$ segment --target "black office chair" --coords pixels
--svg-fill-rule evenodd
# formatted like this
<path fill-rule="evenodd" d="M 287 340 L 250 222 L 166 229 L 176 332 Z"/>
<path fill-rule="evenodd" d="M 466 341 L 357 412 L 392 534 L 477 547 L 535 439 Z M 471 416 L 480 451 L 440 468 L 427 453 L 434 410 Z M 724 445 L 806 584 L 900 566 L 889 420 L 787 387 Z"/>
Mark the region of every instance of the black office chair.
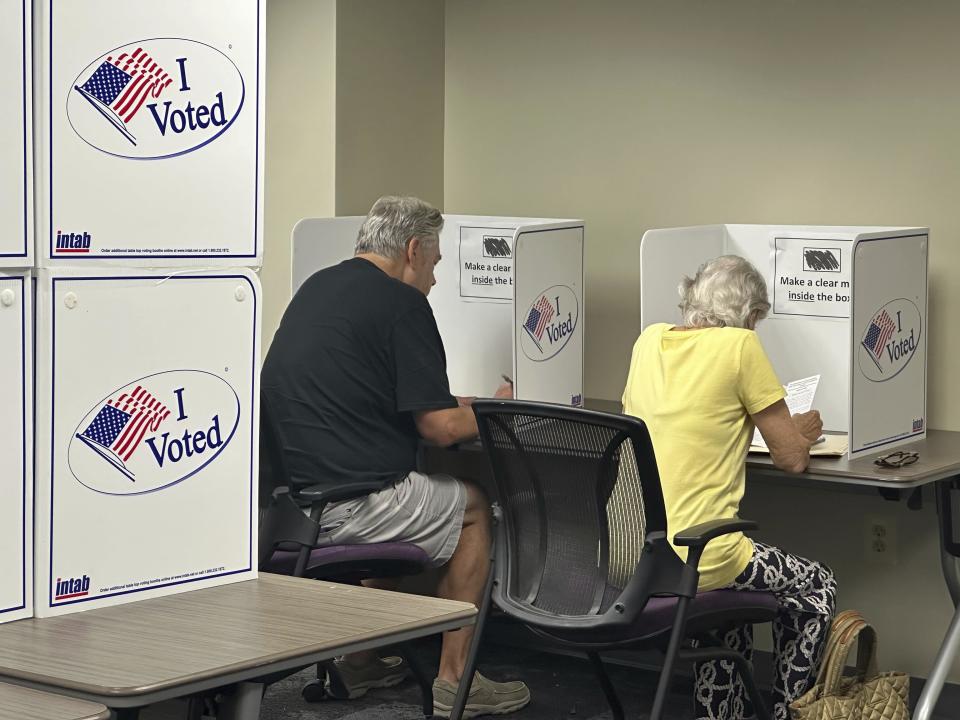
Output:
<path fill-rule="evenodd" d="M 261 392 L 261 454 L 259 556 L 259 569 L 263 571 L 339 582 L 358 583 L 363 579 L 400 577 L 421 573 L 429 564 L 430 558 L 419 546 L 404 542 L 346 545 L 318 545 L 320 530 L 319 520 L 325 506 L 329 503 L 361 497 L 382 488 L 382 483 L 333 488 L 296 482 L 289 472 L 284 449 L 282 423 L 277 423 L 269 395 Z M 423 714 L 428 717 L 433 713 L 432 680 L 428 679 L 416 657 L 405 643 L 396 647 L 407 663 L 421 691 Z M 302 692 L 305 701 L 314 702 L 324 698 L 324 682 L 330 669 L 329 663 L 321 663 L 317 668 L 317 679 L 307 684 Z M 330 676 L 331 684 L 339 681 L 334 671 Z"/>
<path fill-rule="evenodd" d="M 676 661 L 728 660 L 736 664 L 759 718 L 770 718 L 745 658 L 721 645 L 722 631 L 738 625 L 772 621 L 777 609 L 772 594 L 721 590 L 697 594 L 698 564 L 706 544 L 716 537 L 757 527 L 753 522 L 736 519 L 715 520 L 675 533 L 675 544 L 689 548 L 685 563 L 668 543 L 666 515 L 654 453 L 646 426 L 637 418 L 533 402 L 478 400 L 473 403 L 483 444 L 491 461 L 499 502 L 493 600 L 506 614 L 523 622 L 534 632 L 589 656 L 616 720 L 623 719 L 623 710 L 598 654 L 604 650 L 655 646 L 665 653 L 650 720 L 660 720 Z M 686 642 L 696 637 L 698 648 Z"/>

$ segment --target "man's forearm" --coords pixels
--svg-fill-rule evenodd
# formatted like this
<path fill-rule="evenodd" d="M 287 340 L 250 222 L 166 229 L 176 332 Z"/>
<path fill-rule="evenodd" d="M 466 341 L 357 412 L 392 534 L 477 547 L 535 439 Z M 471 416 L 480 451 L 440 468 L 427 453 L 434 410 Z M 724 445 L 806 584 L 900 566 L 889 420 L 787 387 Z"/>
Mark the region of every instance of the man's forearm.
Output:
<path fill-rule="evenodd" d="M 419 434 L 427 441 L 439 446 L 444 447 L 476 437 L 478 433 L 476 419 L 472 408 L 468 405 L 461 405 L 455 408 L 450 408 L 420 412 L 416 415 L 415 420 Z"/>

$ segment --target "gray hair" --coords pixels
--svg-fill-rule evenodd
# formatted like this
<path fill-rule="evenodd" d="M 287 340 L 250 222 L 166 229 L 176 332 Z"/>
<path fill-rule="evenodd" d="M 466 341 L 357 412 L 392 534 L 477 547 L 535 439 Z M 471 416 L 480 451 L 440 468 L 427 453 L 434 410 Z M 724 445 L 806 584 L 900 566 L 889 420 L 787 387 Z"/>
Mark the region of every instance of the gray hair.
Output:
<path fill-rule="evenodd" d="M 689 327 L 729 327 L 752 328 L 754 324 L 765 317 L 770 308 L 765 280 L 756 268 L 744 258 L 734 255 L 724 255 L 709 261 L 700 266 L 694 278 L 685 277 L 679 284 L 680 307 L 684 324 Z"/>
<path fill-rule="evenodd" d="M 408 241 L 415 237 L 426 243 L 436 243 L 443 224 L 443 218 L 440 211 L 416 197 L 384 196 L 376 201 L 369 212 L 358 234 L 354 254 L 372 253 L 393 259 L 401 257 L 406 251 Z"/>

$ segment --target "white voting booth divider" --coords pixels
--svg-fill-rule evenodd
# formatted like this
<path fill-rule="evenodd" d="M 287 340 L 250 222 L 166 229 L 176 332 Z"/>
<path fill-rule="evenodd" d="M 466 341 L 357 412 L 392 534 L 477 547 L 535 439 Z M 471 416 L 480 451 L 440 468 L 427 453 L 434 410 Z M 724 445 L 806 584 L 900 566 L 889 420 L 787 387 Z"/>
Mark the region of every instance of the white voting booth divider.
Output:
<path fill-rule="evenodd" d="M 756 329 L 782 382 L 818 374 L 822 377 L 814 405 L 822 414 L 825 430 L 848 432 L 851 458 L 888 449 L 926 436 L 927 263 L 929 230 L 924 228 L 796 226 L 731 224 L 648 230 L 641 240 L 641 321 L 644 328 L 655 322 L 680 323 L 677 286 L 684 274 L 692 277 L 701 263 L 723 254 L 741 255 L 754 264 L 767 279 L 771 311 Z"/>
<path fill-rule="evenodd" d="M 0 267 L 20 216 L 28 219 L 25 268 L 35 264 L 35 399 L 34 496 L 32 523 L 24 537 L 34 539 L 32 599 L 36 616 L 56 615 L 256 577 L 256 480 L 259 416 L 260 284 L 253 270 L 262 260 L 265 0 L 171 0 L 148 7 L 114 0 L 37 0 L 22 26 L 5 25 L 6 72 L 22 71 L 27 83 L 22 108 L 12 106 L 0 125 L 7 170 L 35 168 L 35 179 L 16 177 L 29 193 L 24 200 L 5 191 L 7 226 L 0 248 Z M 3 523 L 1 567 L 8 571 L 11 529 Z M 24 136 L 26 160 L 14 162 L 12 137 Z M 15 34 L 33 42 L 32 79 L 29 49 L 20 56 Z M 0 592 L 0 611 L 9 604 L 5 584 Z M 36 213 L 29 209 L 31 187 L 36 189 Z"/>
<path fill-rule="evenodd" d="M 4 21 L 0 28 L 0 71 L 3 75 L 7 109 L 0 117 L 0 498 L 0 578 L 0 623 L 31 616 L 33 602 L 32 545 L 33 427 L 32 344 L 33 318 L 30 268 L 34 260 L 33 211 L 33 192 L 31 0 L 1 0 L 0 9 Z"/>
<path fill-rule="evenodd" d="M 455 215 L 446 215 L 439 245 L 443 259 L 436 268 L 436 285 L 428 295 L 446 351 L 451 390 L 458 395 L 491 396 L 507 374 L 514 380 L 515 397 L 571 405 L 582 405 L 583 390 L 584 310 L 583 275 L 584 229 L 583 221 Z M 304 218 L 293 229 L 292 285 L 295 292 L 312 273 L 352 257 L 362 217 Z"/>
<path fill-rule="evenodd" d="M 37 260 L 42 267 L 85 266 L 106 262 L 140 266 L 209 265 L 259 265 L 262 258 L 263 109 L 265 0 L 167 0 L 147 6 L 113 0 L 38 0 L 34 29 L 36 48 L 36 111 L 38 195 Z"/>
<path fill-rule="evenodd" d="M 40 270 L 38 277 L 37 302 L 35 612 L 42 617 L 256 577 L 256 487 L 260 336 L 260 285 L 255 273 L 246 269 L 203 270 L 180 272 L 131 268 L 93 273 L 75 269 Z"/>
<path fill-rule="evenodd" d="M 31 279 L 29 271 L 13 272 L 0 271 L 0 397 L 0 508 L 0 603 L 0 623 L 32 615 L 33 597 L 32 552 L 33 440 L 32 435 L 33 389 L 31 380 L 32 368 L 32 334 L 33 324 Z"/>
<path fill-rule="evenodd" d="M 31 0 L 1 0 L 0 9 L 4 21 L 0 27 L 0 69 L 4 82 L 6 111 L 0 115 L 0 217 L 2 224 L 0 235 L 0 267 L 31 267 L 34 255 L 33 224 L 32 132 L 31 45 L 30 39 L 31 17 Z"/>

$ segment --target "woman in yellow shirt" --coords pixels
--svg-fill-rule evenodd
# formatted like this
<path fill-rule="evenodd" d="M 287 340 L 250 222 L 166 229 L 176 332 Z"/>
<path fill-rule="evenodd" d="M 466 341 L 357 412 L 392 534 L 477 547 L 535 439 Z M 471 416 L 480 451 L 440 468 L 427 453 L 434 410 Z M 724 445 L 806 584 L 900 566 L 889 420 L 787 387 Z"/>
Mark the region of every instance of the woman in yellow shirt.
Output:
<path fill-rule="evenodd" d="M 823 428 L 817 411 L 791 417 L 784 401 L 785 393 L 753 328 L 770 310 L 765 280 L 747 260 L 736 256 L 722 256 L 703 265 L 693 279 L 685 278 L 680 285 L 683 325 L 656 324 L 646 328 L 635 343 L 623 400 L 624 412 L 642 418 L 648 427 L 656 455 L 670 528 L 675 532 L 708 520 L 736 517 L 744 490 L 746 454 L 755 425 L 761 431 L 776 466 L 789 472 L 802 472 L 809 462 L 809 448 Z M 727 589 L 773 592 L 781 609 L 774 624 L 775 653 L 774 718 L 787 720 L 788 704 L 805 692 L 815 680 L 835 605 L 836 583 L 832 571 L 823 564 L 792 555 L 736 533 L 709 542 L 700 564 L 700 590 Z M 733 720 L 754 715 L 741 681 L 726 663 L 710 662 L 697 667 L 697 716 L 714 720 Z M 750 658 L 752 651 L 752 627 L 742 627 L 727 634 L 724 641 Z M 686 548 L 677 548 L 683 558 Z"/>

